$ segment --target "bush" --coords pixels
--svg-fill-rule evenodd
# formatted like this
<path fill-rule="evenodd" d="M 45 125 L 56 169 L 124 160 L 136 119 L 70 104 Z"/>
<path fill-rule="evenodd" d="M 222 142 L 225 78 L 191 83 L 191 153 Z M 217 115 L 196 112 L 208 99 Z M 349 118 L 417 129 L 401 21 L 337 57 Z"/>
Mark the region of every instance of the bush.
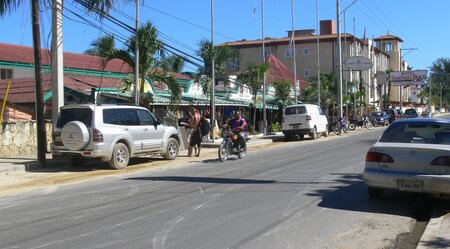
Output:
<path fill-rule="evenodd" d="M 280 132 L 281 130 L 281 125 L 277 122 L 273 123 L 271 125 L 271 131 L 274 132 Z"/>
<path fill-rule="evenodd" d="M 249 134 L 256 135 L 254 134 L 258 134 L 258 133 L 252 125 L 248 125 L 248 130 Z"/>

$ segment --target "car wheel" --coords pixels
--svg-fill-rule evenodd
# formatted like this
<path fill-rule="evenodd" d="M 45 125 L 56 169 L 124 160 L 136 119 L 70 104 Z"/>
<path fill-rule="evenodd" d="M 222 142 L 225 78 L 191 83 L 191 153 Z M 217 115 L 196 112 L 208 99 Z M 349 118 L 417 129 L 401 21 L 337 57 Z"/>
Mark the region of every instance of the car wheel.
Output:
<path fill-rule="evenodd" d="M 328 125 L 326 125 L 326 129 L 324 133 L 323 132 L 324 137 L 328 137 L 329 133 L 329 129 Z"/>
<path fill-rule="evenodd" d="M 368 192 L 369 198 L 374 199 L 380 199 L 382 197 L 384 190 L 380 188 L 378 188 L 368 187 Z"/>
<path fill-rule="evenodd" d="M 317 137 L 317 129 L 318 128 L 314 127 L 312 133 L 310 135 L 312 140 L 315 140 Z"/>
<path fill-rule="evenodd" d="M 174 138 L 169 138 L 165 154 L 163 154 L 163 158 L 167 160 L 173 160 L 177 158 L 179 151 L 179 145 L 176 139 Z"/>
<path fill-rule="evenodd" d="M 109 162 L 110 167 L 114 169 L 122 169 L 126 168 L 129 162 L 130 157 L 130 153 L 128 148 L 125 144 L 121 143 L 117 143 L 114 147 L 113 151 L 112 156 Z"/>
<path fill-rule="evenodd" d="M 299 136 L 298 134 L 299 140 L 303 140 L 304 139 L 304 135 L 303 134 L 299 134 Z"/>
<path fill-rule="evenodd" d="M 70 150 L 75 151 L 81 150 L 85 148 L 89 141 L 89 132 L 85 124 L 79 121 L 71 121 L 64 125 L 64 126 L 61 132 L 61 139 L 65 147 Z"/>

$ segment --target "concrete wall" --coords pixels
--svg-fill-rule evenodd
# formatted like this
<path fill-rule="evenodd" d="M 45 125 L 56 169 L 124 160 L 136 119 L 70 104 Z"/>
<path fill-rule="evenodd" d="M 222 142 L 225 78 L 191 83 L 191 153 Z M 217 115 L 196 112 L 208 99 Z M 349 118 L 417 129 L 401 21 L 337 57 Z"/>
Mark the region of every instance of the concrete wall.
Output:
<path fill-rule="evenodd" d="M 18 121 L 16 122 L 4 122 L 1 124 L 0 137 L 0 157 L 12 157 L 20 155 L 37 155 L 37 126 L 36 121 Z M 52 140 L 52 124 L 50 121 L 46 123 L 47 149 L 48 153 L 50 150 L 50 144 Z"/>

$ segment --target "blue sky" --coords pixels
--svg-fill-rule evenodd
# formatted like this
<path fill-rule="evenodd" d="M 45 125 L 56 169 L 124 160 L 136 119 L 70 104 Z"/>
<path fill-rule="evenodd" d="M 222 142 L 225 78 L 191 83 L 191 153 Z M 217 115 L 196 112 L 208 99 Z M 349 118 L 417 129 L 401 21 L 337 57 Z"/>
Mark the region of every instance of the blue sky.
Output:
<path fill-rule="evenodd" d="M 341 0 L 341 11 L 350 6 L 342 17 L 342 31 L 353 34 L 354 30 L 357 37 L 363 38 L 365 28 L 367 38 L 377 37 L 388 33 L 403 38 L 402 49 L 416 49 L 403 51 L 404 59 L 415 69 L 428 69 L 436 59 L 442 57 L 449 58 L 450 20 L 448 12 L 450 8 L 450 1 L 446 0 L 421 1 L 415 0 L 356 0 Z M 202 39 L 211 39 L 211 0 L 196 0 L 190 1 L 176 0 L 145 0 L 140 9 L 140 21 L 144 23 L 150 21 L 160 30 L 160 38 L 168 44 L 193 55 Z M 261 0 L 214 0 L 215 44 L 242 39 L 260 39 L 262 35 Z M 16 10 L 0 19 L 0 42 L 22 45 L 32 46 L 31 22 L 29 1 L 25 1 Z M 104 35 L 104 32 L 83 23 L 80 18 L 66 10 L 63 22 L 64 52 L 83 53 L 95 39 Z M 287 31 L 292 29 L 291 0 L 264 0 L 264 37 L 287 37 Z M 316 29 L 316 0 L 294 0 L 295 29 Z M 135 7 L 131 4 L 116 4 L 110 14 L 134 27 Z M 50 47 L 51 15 L 49 8 L 41 5 L 41 35 L 43 47 Z M 336 19 L 336 0 L 319 0 L 319 20 Z M 100 24 L 97 20 L 90 18 L 90 20 L 120 37 L 129 37 L 131 33 L 111 23 Z M 70 0 L 65 0 L 65 8 L 86 17 L 81 7 Z M 188 64 L 186 70 L 193 71 L 196 67 Z M 124 47 L 119 40 L 116 47 Z"/>

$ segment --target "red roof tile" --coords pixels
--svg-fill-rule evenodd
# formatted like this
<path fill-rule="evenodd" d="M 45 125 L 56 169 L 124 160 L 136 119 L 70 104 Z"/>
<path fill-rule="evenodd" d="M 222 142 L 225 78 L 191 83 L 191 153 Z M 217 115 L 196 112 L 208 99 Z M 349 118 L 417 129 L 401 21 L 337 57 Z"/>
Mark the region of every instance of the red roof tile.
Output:
<path fill-rule="evenodd" d="M 64 76 L 64 86 L 73 90 L 89 95 L 91 91 L 91 88 L 119 88 L 123 82 L 121 78 L 116 78 L 84 76 Z M 16 104 L 27 103 L 35 103 L 35 82 L 34 78 L 20 78 L 18 79 L 12 79 L 9 91 L 7 98 L 7 102 Z M 42 87 L 44 95 L 52 91 L 51 76 L 43 76 Z M 0 101 L 5 98 L 6 91 L 9 80 L 0 80 Z"/>
<path fill-rule="evenodd" d="M 101 57 L 82 54 L 77 54 L 68 52 L 64 52 L 64 67 L 76 69 L 92 70 L 110 72 L 123 73 L 127 73 L 131 72 L 130 66 L 122 60 L 116 59 L 110 60 L 103 71 L 102 66 L 102 61 Z M 32 47 L 13 45 L 12 44 L 0 43 L 0 61 L 21 63 L 34 64 L 34 55 Z M 46 49 L 41 49 L 42 65 L 50 65 L 51 61 L 51 55 L 50 50 Z"/>
<path fill-rule="evenodd" d="M 267 74 L 266 83 L 266 84 L 270 84 L 275 81 L 281 81 L 285 80 L 289 81 L 292 86 L 294 85 L 294 74 L 272 54 L 270 54 L 266 61 L 268 63 L 269 67 Z M 302 78 L 298 76 L 295 78 L 299 81 L 300 89 L 302 89 L 306 88 L 309 84 L 307 81 Z"/>

